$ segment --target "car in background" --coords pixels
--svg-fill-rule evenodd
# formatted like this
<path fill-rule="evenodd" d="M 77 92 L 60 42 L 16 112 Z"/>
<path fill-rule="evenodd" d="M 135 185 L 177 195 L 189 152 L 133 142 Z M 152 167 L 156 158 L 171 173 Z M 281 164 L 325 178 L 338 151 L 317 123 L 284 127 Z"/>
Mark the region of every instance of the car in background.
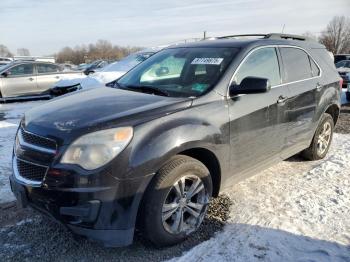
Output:
<path fill-rule="evenodd" d="M 345 88 L 347 88 L 346 94 L 346 98 L 349 102 L 350 100 L 350 60 L 344 60 L 335 64 L 336 67 L 340 76 L 342 77 L 343 81 L 342 87 Z"/>
<path fill-rule="evenodd" d="M 0 67 L 1 67 L 10 63 L 13 61 L 13 58 L 4 57 L 0 57 Z"/>
<path fill-rule="evenodd" d="M 60 63 L 62 64 L 58 64 L 62 69 L 64 71 L 81 71 L 79 70 L 78 70 L 76 65 L 69 63 Z"/>
<path fill-rule="evenodd" d="M 5 101 L 15 99 L 21 99 L 35 97 L 49 97 L 49 88 L 60 79 L 75 78 L 83 74 L 81 72 L 73 71 L 63 71 L 59 65 L 47 62 L 31 61 L 14 61 L 0 68 L 0 100 Z"/>
<path fill-rule="evenodd" d="M 336 64 L 341 61 L 346 60 L 350 60 L 350 54 L 338 54 L 334 55 L 334 63 Z"/>
<path fill-rule="evenodd" d="M 50 94 L 54 97 L 78 90 L 99 87 L 104 86 L 109 83 L 114 81 L 123 75 L 131 69 L 151 56 L 158 51 L 164 47 L 158 47 L 145 50 L 132 54 L 117 62 L 112 63 L 108 65 L 101 70 L 90 75 L 86 77 L 82 76 L 78 78 L 58 81 L 50 90 Z"/>
<path fill-rule="evenodd" d="M 104 60 L 97 60 L 93 62 L 88 65 L 84 70 L 84 74 L 87 75 L 88 75 L 95 72 L 96 70 L 100 70 L 101 69 L 107 65 L 108 65 L 108 62 Z"/>

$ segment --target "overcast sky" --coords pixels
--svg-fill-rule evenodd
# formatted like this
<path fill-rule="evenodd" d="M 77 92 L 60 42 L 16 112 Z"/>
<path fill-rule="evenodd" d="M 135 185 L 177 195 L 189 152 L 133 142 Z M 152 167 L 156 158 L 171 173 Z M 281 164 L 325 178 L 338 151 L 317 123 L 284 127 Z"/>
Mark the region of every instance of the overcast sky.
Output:
<path fill-rule="evenodd" d="M 17 48 L 25 47 L 29 49 L 32 55 L 46 55 L 55 53 L 64 46 L 73 46 L 95 42 L 99 39 L 110 40 L 113 44 L 149 47 L 173 42 L 181 39 L 201 37 L 205 29 L 209 36 L 228 34 L 281 32 L 283 24 L 286 24 L 284 32 L 300 34 L 309 31 L 317 34 L 325 27 L 331 18 L 336 15 L 350 15 L 350 0 L 218 0 L 214 1 L 204 0 L 151 0 L 147 1 L 125 0 L 121 1 L 115 0 L 0 0 L 0 19 L 1 23 L 0 44 L 4 44 L 9 47 L 12 52 L 16 52 Z"/>

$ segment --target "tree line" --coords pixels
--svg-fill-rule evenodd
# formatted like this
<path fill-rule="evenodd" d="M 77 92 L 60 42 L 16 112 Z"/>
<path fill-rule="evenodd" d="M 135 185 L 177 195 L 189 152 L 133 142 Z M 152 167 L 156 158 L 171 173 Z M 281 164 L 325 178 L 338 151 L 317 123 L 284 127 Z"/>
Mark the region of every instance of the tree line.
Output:
<path fill-rule="evenodd" d="M 98 40 L 95 44 L 83 45 L 77 46 L 73 48 L 69 47 L 65 47 L 60 50 L 55 56 L 57 62 L 60 63 L 71 62 L 69 63 L 78 64 L 88 62 L 99 59 L 110 60 L 119 60 L 128 55 L 142 49 L 139 47 L 122 47 L 117 45 L 113 45 L 109 41 L 103 40 Z"/>
<path fill-rule="evenodd" d="M 115 60 L 119 60 L 126 56 L 130 54 L 138 51 L 143 48 L 137 47 L 125 47 L 114 45 L 108 41 L 104 40 L 99 40 L 94 44 L 84 45 L 80 45 L 73 48 L 68 46 L 63 48 L 55 54 L 49 56 L 55 57 L 57 63 L 66 63 L 79 64 L 93 61 L 99 59 L 108 60 L 110 61 Z M 0 43 L 0 57 L 12 57 L 15 55 L 4 45 Z M 18 56 L 30 56 L 30 51 L 26 48 L 20 48 L 16 50 Z"/>
<path fill-rule="evenodd" d="M 60 51 L 53 55 L 58 63 L 69 63 L 78 64 L 92 61 L 97 59 L 114 60 L 119 60 L 128 55 L 141 49 L 140 47 L 125 47 L 114 45 L 108 41 L 104 40 L 99 40 L 94 44 L 84 45 L 80 45 L 73 48 L 68 46 L 61 49 Z M 313 38 L 326 46 L 326 48 L 334 54 L 345 53 L 350 53 L 350 18 L 343 16 L 335 16 L 328 24 L 318 37 L 310 32 L 306 32 L 304 35 Z M 5 57 L 12 57 L 14 54 L 4 45 L 0 44 L 0 56 Z M 17 55 L 24 56 L 30 56 L 30 51 L 26 48 L 19 48 L 17 51 Z"/>

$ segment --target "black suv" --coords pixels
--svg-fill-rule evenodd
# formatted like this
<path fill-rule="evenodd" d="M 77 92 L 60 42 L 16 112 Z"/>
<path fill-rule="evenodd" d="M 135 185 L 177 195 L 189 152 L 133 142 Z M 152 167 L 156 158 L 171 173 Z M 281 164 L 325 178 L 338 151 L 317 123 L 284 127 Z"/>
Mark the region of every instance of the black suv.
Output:
<path fill-rule="evenodd" d="M 107 246 L 119 246 L 131 244 L 136 227 L 156 245 L 161 246 L 178 243 L 198 229 L 206 213 L 210 198 L 216 196 L 223 189 L 282 160 L 301 152 L 308 159 L 314 160 L 324 158 L 330 146 L 334 127 L 339 115 L 341 89 L 339 76 L 331 58 L 323 45 L 297 36 L 270 34 L 261 37 L 237 39 L 233 36 L 170 47 L 159 52 L 137 66 L 118 80 L 113 87 L 105 87 L 64 96 L 35 108 L 26 113 L 20 124 L 16 138 L 13 159 L 13 174 L 10 178 L 12 189 L 21 205 L 29 205 L 59 220 L 73 232 L 101 242 Z"/>

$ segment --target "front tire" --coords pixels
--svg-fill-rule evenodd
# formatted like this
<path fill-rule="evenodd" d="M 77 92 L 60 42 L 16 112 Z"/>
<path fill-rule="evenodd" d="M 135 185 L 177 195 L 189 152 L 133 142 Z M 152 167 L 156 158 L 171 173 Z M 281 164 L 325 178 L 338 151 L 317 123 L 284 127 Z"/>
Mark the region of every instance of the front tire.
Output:
<path fill-rule="evenodd" d="M 333 119 L 330 114 L 326 113 L 322 116 L 322 118 L 317 128 L 315 134 L 311 143 L 310 147 L 306 149 L 302 152 L 302 156 L 307 159 L 310 160 L 317 160 L 322 159 L 327 155 L 332 140 L 334 128 L 334 123 Z"/>
<path fill-rule="evenodd" d="M 141 208 L 141 222 L 140 229 L 147 238 L 158 247 L 173 245 L 182 241 L 192 233 L 196 231 L 201 224 L 206 214 L 210 198 L 212 194 L 212 182 L 209 171 L 204 164 L 197 160 L 187 156 L 179 155 L 174 157 L 163 166 L 159 171 L 146 192 Z"/>

